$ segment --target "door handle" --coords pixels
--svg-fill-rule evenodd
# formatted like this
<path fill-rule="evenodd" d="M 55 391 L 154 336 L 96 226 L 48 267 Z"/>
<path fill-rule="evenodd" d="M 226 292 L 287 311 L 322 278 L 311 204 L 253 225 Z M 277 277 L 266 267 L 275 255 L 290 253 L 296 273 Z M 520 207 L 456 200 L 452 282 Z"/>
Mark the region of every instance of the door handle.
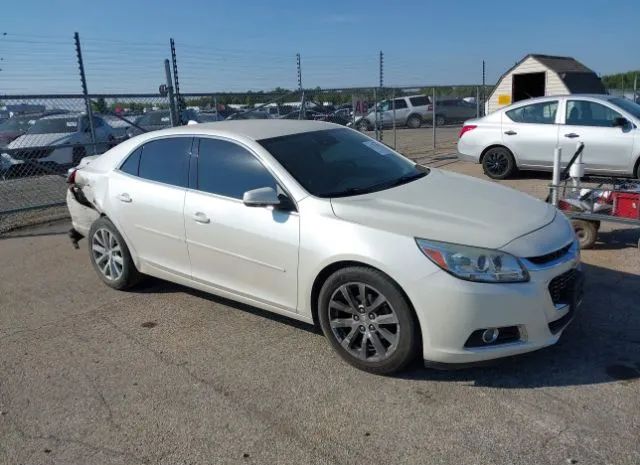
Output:
<path fill-rule="evenodd" d="M 128 193 L 123 193 L 119 195 L 118 196 L 117 198 L 121 201 L 127 203 L 131 203 L 132 201 L 132 199 Z"/>
<path fill-rule="evenodd" d="M 565 134 L 564 137 L 569 138 L 576 138 L 580 137 L 579 134 L 573 133 L 567 133 L 569 134 Z"/>
<path fill-rule="evenodd" d="M 511 130 L 509 130 L 504 132 L 505 135 L 516 135 L 517 133 L 518 132 Z"/>
<path fill-rule="evenodd" d="M 202 212 L 195 212 L 193 216 L 193 220 L 197 222 L 202 224 L 206 224 L 210 223 L 210 220 L 208 216 Z"/>

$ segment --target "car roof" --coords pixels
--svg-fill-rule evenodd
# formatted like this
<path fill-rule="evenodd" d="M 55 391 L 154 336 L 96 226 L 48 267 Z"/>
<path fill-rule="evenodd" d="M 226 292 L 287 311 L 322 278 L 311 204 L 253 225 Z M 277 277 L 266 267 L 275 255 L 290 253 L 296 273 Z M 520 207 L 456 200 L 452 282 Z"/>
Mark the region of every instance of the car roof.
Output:
<path fill-rule="evenodd" d="M 153 132 L 153 134 L 171 135 L 187 133 L 191 135 L 213 135 L 242 136 L 254 140 L 259 140 L 307 132 L 331 129 L 344 128 L 344 126 L 332 123 L 316 121 L 302 120 L 270 119 L 250 119 L 246 120 L 229 120 L 176 127 Z"/>

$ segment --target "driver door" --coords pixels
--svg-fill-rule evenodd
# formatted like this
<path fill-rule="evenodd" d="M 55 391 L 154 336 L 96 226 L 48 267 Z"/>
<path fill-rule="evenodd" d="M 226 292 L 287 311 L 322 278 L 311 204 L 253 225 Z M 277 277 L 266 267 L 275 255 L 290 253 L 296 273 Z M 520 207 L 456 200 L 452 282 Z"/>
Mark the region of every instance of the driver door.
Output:
<path fill-rule="evenodd" d="M 200 138 L 197 156 L 197 172 L 186 195 L 184 213 L 186 240 L 191 261 L 192 278 L 197 281 L 291 311 L 297 311 L 297 279 L 299 236 L 299 217 L 297 212 L 280 210 L 269 207 L 247 207 L 242 200 L 244 192 L 263 187 L 279 188 L 277 181 L 254 154 L 236 143 L 214 138 Z"/>

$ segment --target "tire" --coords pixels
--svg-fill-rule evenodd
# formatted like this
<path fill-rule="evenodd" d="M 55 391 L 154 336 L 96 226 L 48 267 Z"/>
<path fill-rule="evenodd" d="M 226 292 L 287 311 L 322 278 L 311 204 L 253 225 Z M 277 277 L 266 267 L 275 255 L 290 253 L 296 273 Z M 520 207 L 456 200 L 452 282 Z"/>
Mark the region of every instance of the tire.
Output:
<path fill-rule="evenodd" d="M 418 115 L 411 115 L 407 120 L 406 124 L 408 128 L 415 129 L 419 128 L 422 124 L 422 118 Z"/>
<path fill-rule="evenodd" d="M 636 170 L 634 174 L 635 174 L 635 178 L 638 180 L 640 180 L 640 159 L 635 163 L 637 163 Z"/>
<path fill-rule="evenodd" d="M 446 120 L 444 116 L 445 115 L 436 115 L 436 126 L 443 126 L 446 124 Z"/>
<path fill-rule="evenodd" d="M 96 272 L 103 282 L 114 289 L 123 290 L 129 289 L 139 283 L 143 276 L 136 268 L 124 239 L 110 220 L 105 217 L 101 217 L 92 224 L 88 237 L 88 246 L 91 262 Z"/>
<path fill-rule="evenodd" d="M 361 119 L 356 125 L 357 130 L 361 131 L 362 132 L 370 130 L 368 121 L 364 119 Z"/>
<path fill-rule="evenodd" d="M 578 239 L 581 249 L 589 249 L 593 247 L 596 241 L 597 237 L 598 228 L 596 222 L 584 220 L 572 220 L 572 223 L 576 236 Z"/>
<path fill-rule="evenodd" d="M 84 146 L 75 146 L 72 150 L 72 163 L 76 166 L 78 165 L 83 158 L 87 156 L 86 154 L 86 150 Z"/>
<path fill-rule="evenodd" d="M 420 343 L 418 320 L 408 302 L 396 284 L 381 272 L 367 267 L 349 267 L 337 271 L 328 278 L 321 288 L 318 300 L 318 314 L 321 328 L 332 347 L 345 361 L 359 369 L 376 374 L 387 375 L 403 370 L 417 355 Z M 362 300 L 362 289 L 364 289 L 364 304 Z M 352 302 L 348 305 L 347 295 Z"/>
<path fill-rule="evenodd" d="M 500 180 L 511 177 L 517 170 L 515 160 L 512 154 L 507 148 L 498 146 L 490 148 L 484 155 L 482 161 L 483 172 L 490 178 Z"/>

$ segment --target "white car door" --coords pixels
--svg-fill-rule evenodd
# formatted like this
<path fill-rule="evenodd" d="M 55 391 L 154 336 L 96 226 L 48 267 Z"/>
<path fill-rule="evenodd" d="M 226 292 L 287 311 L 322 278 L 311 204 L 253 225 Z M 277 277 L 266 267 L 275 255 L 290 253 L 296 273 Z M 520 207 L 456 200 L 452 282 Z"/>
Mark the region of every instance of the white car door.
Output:
<path fill-rule="evenodd" d="M 275 179 L 254 154 L 242 146 L 230 141 L 212 138 L 200 138 L 197 156 L 197 177 L 194 188 L 187 192 L 184 212 L 186 236 L 191 262 L 193 279 L 223 290 L 258 300 L 291 311 L 297 311 L 297 277 L 299 238 L 299 217 L 297 212 L 264 207 L 248 207 L 241 201 L 245 191 L 265 187 L 280 189 Z"/>
<path fill-rule="evenodd" d="M 502 139 L 505 146 L 509 148 L 514 155 L 518 166 L 527 167 L 551 167 L 553 163 L 554 150 L 558 143 L 558 134 L 559 126 L 556 119 L 559 103 L 558 99 L 523 105 L 502 113 Z"/>
<path fill-rule="evenodd" d="M 190 277 L 191 271 L 185 236 L 184 218 L 183 214 L 192 137 L 170 137 L 150 141 L 132 153 L 110 179 L 110 201 L 112 208 L 111 216 L 131 247 L 144 264 L 166 273 L 176 274 L 183 277 Z"/>
<path fill-rule="evenodd" d="M 619 112 L 604 104 L 593 101 L 571 98 L 566 101 L 565 125 L 561 126 L 560 137 L 560 146 L 563 150 L 563 161 L 568 161 L 575 151 L 578 142 L 583 142 L 585 146 L 582 157 L 586 169 L 593 172 L 609 172 L 630 174 L 631 159 L 633 152 L 634 132 L 630 123 L 625 126 L 616 125 L 618 118 L 625 118 Z"/>

